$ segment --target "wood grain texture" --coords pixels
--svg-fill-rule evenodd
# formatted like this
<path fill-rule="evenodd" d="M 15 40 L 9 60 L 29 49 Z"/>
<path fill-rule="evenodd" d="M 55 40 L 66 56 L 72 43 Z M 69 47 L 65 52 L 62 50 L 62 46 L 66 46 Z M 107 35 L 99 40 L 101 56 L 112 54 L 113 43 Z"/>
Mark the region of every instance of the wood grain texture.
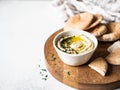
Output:
<path fill-rule="evenodd" d="M 59 81 L 65 84 L 74 88 L 76 88 L 82 90 L 112 90 L 116 88 L 120 88 L 120 66 L 117 66 L 109 65 L 109 70 L 108 68 L 107 75 L 105 76 L 101 76 L 100 74 L 93 70 L 89 67 L 88 68 L 88 63 L 89 63 L 93 60 L 98 57 L 106 57 L 108 55 L 107 48 L 114 42 L 98 42 L 98 46 L 97 49 L 93 55 L 89 62 L 83 65 L 75 67 L 64 64 L 60 59 L 53 46 L 53 45 L 52 41 L 56 34 L 64 30 L 61 29 L 52 34 L 47 40 L 44 47 L 44 52 L 46 64 L 47 68 L 49 71 L 53 76 L 55 78 Z M 54 56 L 54 60 L 53 58 Z"/>

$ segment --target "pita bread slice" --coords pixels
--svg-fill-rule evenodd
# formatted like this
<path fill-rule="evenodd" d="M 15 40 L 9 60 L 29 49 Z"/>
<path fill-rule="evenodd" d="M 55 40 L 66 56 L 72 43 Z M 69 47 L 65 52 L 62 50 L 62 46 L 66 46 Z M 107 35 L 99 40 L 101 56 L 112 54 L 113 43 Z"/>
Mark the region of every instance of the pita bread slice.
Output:
<path fill-rule="evenodd" d="M 94 61 L 87 65 L 90 67 L 90 68 L 96 71 L 103 76 L 105 76 L 106 73 L 108 68 L 108 64 L 105 60 L 104 58 L 100 57 L 98 59 L 97 57 Z"/>
<path fill-rule="evenodd" d="M 87 30 L 94 27 L 100 23 L 103 19 L 103 16 L 98 14 L 96 14 L 95 13 L 94 18 L 91 24 L 90 23 L 90 27 L 89 25 L 85 30 Z"/>
<path fill-rule="evenodd" d="M 92 28 L 89 30 L 87 30 L 95 36 L 98 37 L 106 33 L 107 31 L 107 27 L 103 24 L 98 24 L 98 25 L 93 28 Z"/>
<path fill-rule="evenodd" d="M 91 23 L 94 17 L 93 14 L 89 13 L 79 13 L 81 14 L 77 14 L 69 18 L 64 27 L 64 30 L 70 30 L 79 29 L 83 29 L 83 30 L 88 27 Z"/>
<path fill-rule="evenodd" d="M 115 42 L 110 46 L 108 47 L 107 51 L 111 53 L 113 51 L 118 48 L 120 48 L 120 40 L 119 40 Z"/>
<path fill-rule="evenodd" d="M 106 58 L 107 62 L 113 65 L 120 65 L 120 48 L 118 48 L 116 49 L 109 54 Z"/>

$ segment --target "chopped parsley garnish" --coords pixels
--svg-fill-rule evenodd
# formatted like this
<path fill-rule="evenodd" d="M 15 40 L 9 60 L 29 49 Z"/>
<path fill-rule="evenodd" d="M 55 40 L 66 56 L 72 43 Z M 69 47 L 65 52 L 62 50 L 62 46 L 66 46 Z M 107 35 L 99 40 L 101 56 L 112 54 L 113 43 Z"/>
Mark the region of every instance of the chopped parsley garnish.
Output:
<path fill-rule="evenodd" d="M 54 54 L 52 54 L 52 59 L 51 57 L 52 61 L 56 60 L 56 58 Z"/>
<path fill-rule="evenodd" d="M 68 71 L 67 74 L 70 75 L 71 75 L 70 71 Z"/>

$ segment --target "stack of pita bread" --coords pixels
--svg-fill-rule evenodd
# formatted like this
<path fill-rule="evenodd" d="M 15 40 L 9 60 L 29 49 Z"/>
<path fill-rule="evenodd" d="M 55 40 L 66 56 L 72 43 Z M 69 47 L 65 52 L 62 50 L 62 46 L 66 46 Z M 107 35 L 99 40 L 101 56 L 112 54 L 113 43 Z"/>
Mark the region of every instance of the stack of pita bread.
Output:
<path fill-rule="evenodd" d="M 110 41 L 114 41 L 120 39 L 120 23 L 115 22 L 111 22 L 107 24 L 103 24 L 100 22 L 104 19 L 102 15 L 97 14 L 85 13 L 79 13 L 81 14 L 77 14 L 69 18 L 65 24 L 64 29 L 65 30 L 71 30 L 78 29 L 85 30 L 92 33 L 92 34 L 98 38 L 98 40 L 103 41 L 107 41 L 105 42 Z"/>
<path fill-rule="evenodd" d="M 96 36 L 98 40 L 100 40 L 100 41 L 105 41 L 106 43 L 107 41 L 116 41 L 116 42 L 111 45 L 110 47 L 109 46 L 107 50 L 108 50 L 108 52 L 111 53 L 107 56 L 105 58 L 99 57 L 92 61 L 91 63 L 88 64 L 88 65 L 91 69 L 93 69 L 102 75 L 102 76 L 105 76 L 107 72 L 107 69 L 108 69 L 108 63 L 113 65 L 120 65 L 120 55 L 119 54 L 120 53 L 120 41 L 118 39 L 120 39 L 120 23 L 117 23 L 117 22 L 111 22 L 106 24 L 102 24 L 101 22 L 103 19 L 102 15 L 99 15 L 99 14 L 91 14 L 91 13 L 80 13 L 80 14 L 77 14 L 71 17 L 67 21 L 64 27 L 64 30 L 67 31 L 67 30 L 75 30 L 76 29 L 84 30 L 87 31 L 93 34 L 94 36 Z M 117 39 L 118 41 L 116 41 Z"/>
<path fill-rule="evenodd" d="M 96 71 L 102 75 L 103 76 L 105 76 L 107 72 L 108 67 L 108 63 L 112 65 L 120 65 L 120 54 L 119 56 L 120 50 L 120 41 L 119 40 L 115 42 L 110 46 L 108 47 L 107 51 L 109 52 L 108 56 L 104 57 L 106 58 L 99 57 L 94 60 L 90 63 L 88 65 L 90 68 Z"/>

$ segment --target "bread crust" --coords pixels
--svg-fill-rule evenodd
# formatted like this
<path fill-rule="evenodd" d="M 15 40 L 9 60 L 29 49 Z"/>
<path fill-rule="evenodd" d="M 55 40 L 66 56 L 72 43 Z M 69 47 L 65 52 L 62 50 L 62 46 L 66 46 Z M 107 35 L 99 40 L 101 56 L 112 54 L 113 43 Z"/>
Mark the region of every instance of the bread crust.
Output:
<path fill-rule="evenodd" d="M 64 28 L 64 30 L 68 30 L 81 29 L 83 30 L 88 27 L 91 23 L 94 17 L 93 14 L 89 13 L 79 13 L 81 14 L 77 14 L 68 19 L 68 20 L 65 25 Z"/>

